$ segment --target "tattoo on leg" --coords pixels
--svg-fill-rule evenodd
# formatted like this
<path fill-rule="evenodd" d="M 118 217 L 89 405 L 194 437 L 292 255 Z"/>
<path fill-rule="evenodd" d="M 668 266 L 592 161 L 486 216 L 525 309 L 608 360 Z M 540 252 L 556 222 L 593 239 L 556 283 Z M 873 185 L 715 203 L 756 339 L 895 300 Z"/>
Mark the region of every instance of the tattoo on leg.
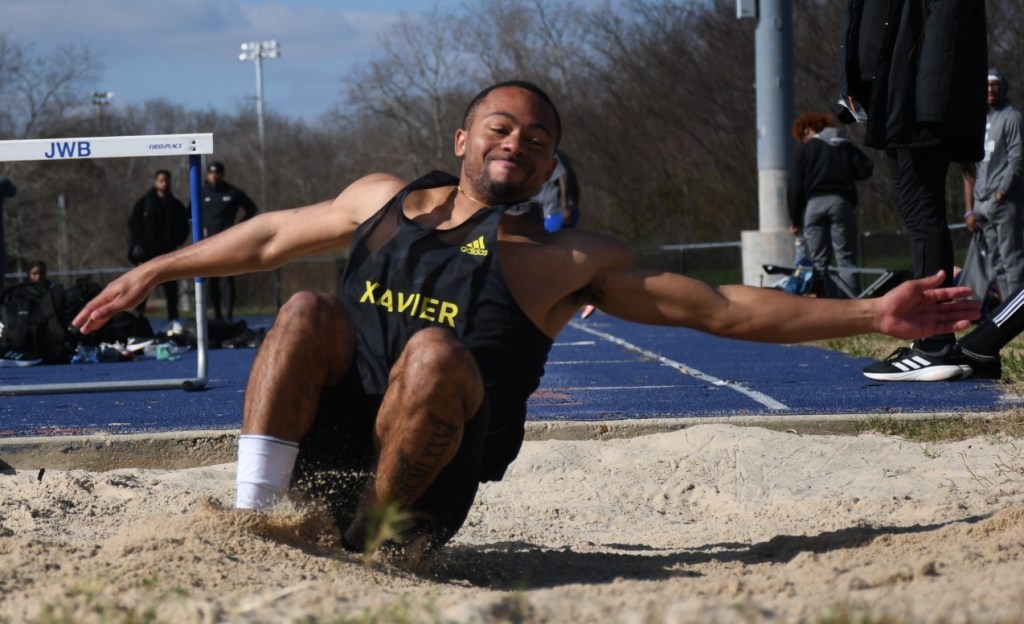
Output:
<path fill-rule="evenodd" d="M 429 420 L 434 427 L 425 447 L 418 458 L 410 458 L 402 449 L 398 450 L 398 468 L 389 486 L 398 501 L 410 501 L 420 488 L 424 481 L 431 476 L 438 467 L 444 454 L 458 438 L 458 428 L 435 415 L 429 414 Z"/>

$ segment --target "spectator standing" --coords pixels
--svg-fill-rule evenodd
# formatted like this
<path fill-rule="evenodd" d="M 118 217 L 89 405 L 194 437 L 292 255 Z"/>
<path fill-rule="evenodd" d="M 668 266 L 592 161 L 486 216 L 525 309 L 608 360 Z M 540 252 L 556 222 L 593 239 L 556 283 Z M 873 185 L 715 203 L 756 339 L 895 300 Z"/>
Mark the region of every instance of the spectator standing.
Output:
<path fill-rule="evenodd" d="M 1001 295 L 1007 298 L 1024 284 L 1024 233 L 1022 229 L 1022 211 L 1024 207 L 1024 186 L 1021 182 L 1021 174 L 1024 167 L 1024 147 L 1022 143 L 1022 117 L 1020 111 L 1010 104 L 1008 97 L 1009 86 L 1003 74 L 995 69 L 989 69 L 987 94 L 988 112 L 984 145 L 984 159 L 978 164 L 976 179 L 965 175 L 966 226 L 972 233 L 979 229 L 984 238 L 988 256 Z M 984 297 L 986 292 L 976 293 L 979 297 Z"/>
<path fill-rule="evenodd" d="M 546 181 L 531 199 L 540 205 L 543 215 L 544 226 L 547 231 L 552 232 L 575 227 L 579 220 L 579 186 L 575 171 L 567 154 L 558 148 L 555 153 L 557 161 L 555 168 Z M 580 316 L 585 319 L 592 315 L 596 309 L 594 305 L 586 304 Z"/>
<path fill-rule="evenodd" d="M 886 152 L 890 162 L 900 210 L 908 231 L 914 278 L 945 271 L 946 285 L 953 283 L 953 246 L 946 215 L 945 187 L 949 163 L 975 163 L 981 160 L 987 109 L 983 95 L 987 72 L 987 34 L 985 3 L 975 0 L 849 0 L 840 49 L 840 119 L 866 122 L 865 144 Z M 961 376 L 965 373 L 951 358 L 956 336 L 949 332 L 914 341 L 864 370 L 866 377 L 886 381 L 943 379 Z"/>
<path fill-rule="evenodd" d="M 158 256 L 175 250 L 187 239 L 189 230 L 189 215 L 187 209 L 173 194 L 171 188 L 171 172 L 162 169 L 155 172 L 153 186 L 135 202 L 128 224 L 128 258 L 133 264 L 138 265 Z M 170 280 L 162 285 L 166 300 L 168 320 L 171 324 L 170 331 L 174 332 L 181 331 L 178 309 L 178 281 Z M 146 299 L 137 308 L 138 312 L 145 313 Z"/>
<path fill-rule="evenodd" d="M 966 376 L 983 379 L 1001 379 L 1001 349 L 1024 331 L 1024 286 L 1010 292 L 1008 281 L 1004 283 L 997 261 L 1007 273 L 1013 273 L 998 240 L 999 225 L 985 222 L 992 220 L 1015 222 L 1013 234 L 1021 235 L 1021 215 L 1021 114 L 1007 101 L 1007 80 L 998 70 L 990 69 L 988 75 L 988 98 L 989 110 L 985 144 L 985 159 L 979 164 L 976 181 L 965 176 L 965 193 L 969 209 L 965 217 L 968 228 L 977 233 L 984 232 L 983 242 L 993 266 L 1003 301 L 969 333 L 957 343 L 952 360 L 963 368 Z M 1024 259 L 1018 245 L 1018 277 Z M 981 284 L 973 285 L 979 298 L 986 294 L 977 291 Z M 994 229 L 996 233 L 994 246 L 989 237 Z"/>
<path fill-rule="evenodd" d="M 557 163 L 555 168 L 547 180 L 533 197 L 532 200 L 540 204 L 543 212 L 545 229 L 552 232 L 565 228 L 575 227 L 578 223 L 579 215 L 578 203 L 579 199 L 579 188 L 574 169 L 568 156 L 565 152 L 560 149 L 556 151 Z"/>
<path fill-rule="evenodd" d="M 0 290 L 3 289 L 6 272 L 6 251 L 3 213 L 4 199 L 16 196 L 17 188 L 10 179 L 4 176 L 0 175 Z"/>
<path fill-rule="evenodd" d="M 873 162 L 845 136 L 841 136 L 833 126 L 831 117 L 823 112 L 803 113 L 793 122 L 792 133 L 798 144 L 788 171 L 787 198 L 792 234 L 806 238 L 809 259 L 816 268 L 823 270 L 828 266 L 830 257 L 834 255 L 836 267 L 852 269 L 858 266 L 857 181 L 867 179 L 873 172 Z M 854 272 L 839 272 L 838 277 L 853 295 L 859 293 L 858 277 Z"/>
<path fill-rule="evenodd" d="M 213 236 L 230 228 L 238 222 L 247 220 L 256 215 L 257 207 L 245 192 L 224 180 L 225 168 L 223 163 L 216 161 L 208 164 L 206 181 L 202 189 L 202 210 L 206 236 Z M 216 319 L 222 321 L 225 317 L 222 312 L 221 277 L 209 277 L 210 296 Z M 227 320 L 233 320 L 233 313 L 236 301 L 235 276 L 224 277 L 225 285 Z"/>

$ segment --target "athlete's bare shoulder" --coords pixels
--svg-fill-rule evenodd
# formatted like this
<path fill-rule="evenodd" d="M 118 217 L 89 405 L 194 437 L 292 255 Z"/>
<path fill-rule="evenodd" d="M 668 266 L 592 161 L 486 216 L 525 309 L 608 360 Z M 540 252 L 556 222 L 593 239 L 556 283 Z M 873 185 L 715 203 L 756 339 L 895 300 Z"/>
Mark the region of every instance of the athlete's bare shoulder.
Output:
<path fill-rule="evenodd" d="M 601 276 L 609 272 L 637 265 L 639 261 L 634 252 L 624 243 L 610 236 L 580 229 L 571 229 L 548 233 L 541 225 L 529 222 L 526 218 L 506 217 L 500 233 L 503 275 L 516 301 L 532 321 L 550 336 L 556 335 L 580 307 L 597 299 L 602 288 Z"/>
<path fill-rule="evenodd" d="M 533 243 L 524 247 L 529 255 L 537 254 L 549 256 L 553 255 L 562 257 L 556 265 L 555 271 L 568 273 L 574 276 L 579 275 L 586 277 L 602 270 L 614 267 L 627 266 L 637 263 L 637 257 L 628 245 L 612 236 L 583 229 L 565 229 L 552 233 L 545 230 L 543 226 L 525 217 L 506 217 L 502 223 L 502 240 Z M 567 270 L 571 268 L 579 268 L 583 271 Z"/>
<path fill-rule="evenodd" d="M 357 224 L 361 223 L 367 219 L 375 213 L 406 185 L 406 182 L 396 176 L 386 173 L 373 173 L 365 176 L 357 180 L 344 189 L 334 201 L 332 207 L 336 210 L 342 211 Z"/>

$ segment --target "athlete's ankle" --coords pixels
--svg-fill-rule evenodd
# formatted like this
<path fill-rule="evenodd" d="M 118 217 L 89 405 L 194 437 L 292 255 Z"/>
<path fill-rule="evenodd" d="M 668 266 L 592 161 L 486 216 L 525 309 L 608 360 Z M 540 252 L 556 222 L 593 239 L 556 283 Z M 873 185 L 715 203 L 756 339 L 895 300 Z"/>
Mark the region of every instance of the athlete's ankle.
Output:
<path fill-rule="evenodd" d="M 244 434 L 239 437 L 238 456 L 236 507 L 243 509 L 267 510 L 286 497 L 298 451 L 298 443 L 269 436 Z"/>

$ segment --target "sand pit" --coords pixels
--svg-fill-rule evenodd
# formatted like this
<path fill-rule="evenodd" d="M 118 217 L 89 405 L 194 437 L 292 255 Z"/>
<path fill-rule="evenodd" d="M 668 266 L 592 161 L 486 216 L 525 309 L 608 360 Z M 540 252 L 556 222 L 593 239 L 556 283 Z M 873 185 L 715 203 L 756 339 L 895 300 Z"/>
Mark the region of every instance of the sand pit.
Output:
<path fill-rule="evenodd" d="M 444 553 L 413 574 L 340 551 L 332 524 L 317 512 L 291 509 L 260 519 L 233 513 L 233 464 L 174 471 L 129 470 L 101 473 L 74 471 L 21 472 L 0 476 L 0 621 L 193 622 L 367 621 L 540 622 L 691 622 L 820 621 L 838 615 L 919 622 L 1024 621 L 1024 443 L 984 439 L 925 445 L 879 435 L 809 436 L 724 425 L 702 425 L 678 432 L 599 442 L 529 441 L 504 482 L 484 485 L 466 526 Z"/>

